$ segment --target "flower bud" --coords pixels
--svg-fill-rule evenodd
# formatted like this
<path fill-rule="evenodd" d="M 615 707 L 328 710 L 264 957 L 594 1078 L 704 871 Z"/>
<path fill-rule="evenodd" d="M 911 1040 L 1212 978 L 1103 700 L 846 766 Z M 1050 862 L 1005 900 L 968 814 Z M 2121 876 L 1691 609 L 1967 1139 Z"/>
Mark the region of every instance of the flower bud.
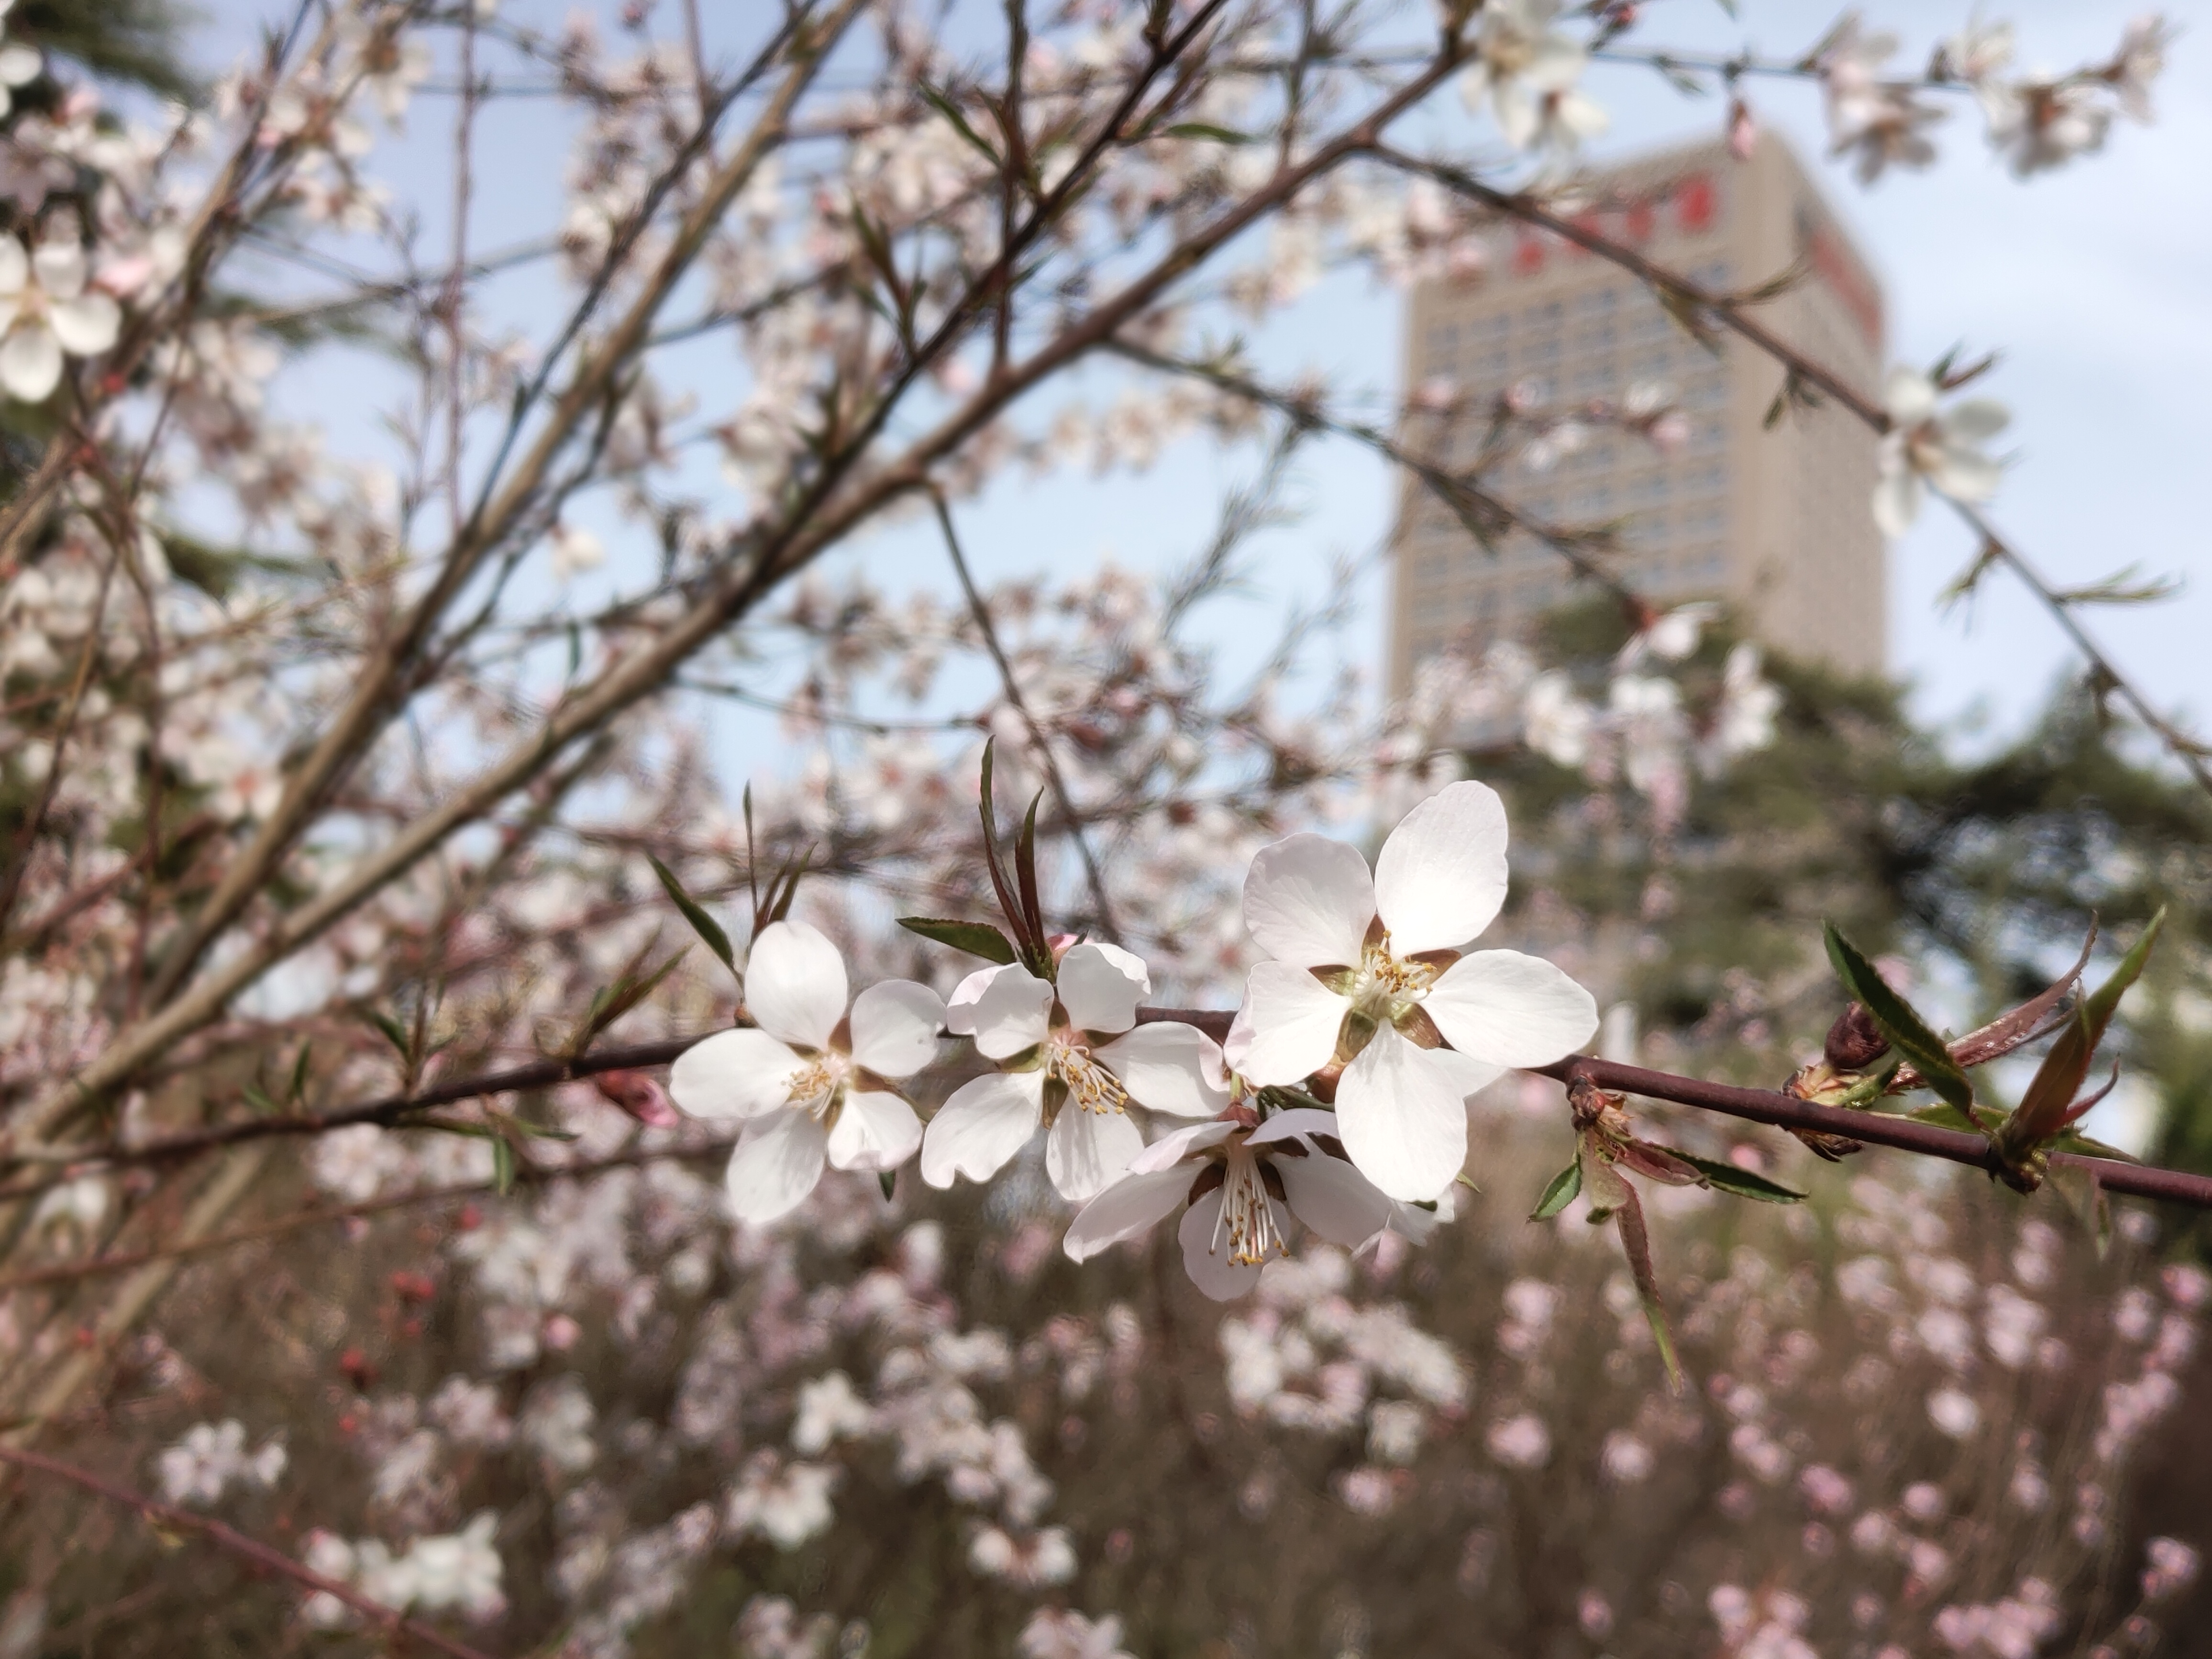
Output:
<path fill-rule="evenodd" d="M 647 1127 L 672 1127 L 681 1121 L 660 1083 L 642 1073 L 631 1070 L 613 1070 L 596 1075 L 592 1081 L 600 1096 Z"/>
<path fill-rule="evenodd" d="M 1863 1070 L 1890 1045 L 1864 1005 L 1854 1001 L 1836 1018 L 1825 1039 L 1824 1058 L 1838 1071 L 1853 1072 Z"/>

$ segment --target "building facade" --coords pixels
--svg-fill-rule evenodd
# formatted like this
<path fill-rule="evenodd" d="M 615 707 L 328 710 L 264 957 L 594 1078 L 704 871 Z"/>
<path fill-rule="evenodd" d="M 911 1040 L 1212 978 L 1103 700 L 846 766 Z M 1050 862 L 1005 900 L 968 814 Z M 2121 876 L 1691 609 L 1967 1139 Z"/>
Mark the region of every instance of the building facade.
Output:
<path fill-rule="evenodd" d="M 1666 453 L 1641 436 L 1593 426 L 1578 448 L 1516 460 L 1481 476 L 1482 486 L 1555 526 L 1618 526 L 1614 568 L 1655 604 L 1723 599 L 1763 641 L 1856 675 L 1886 667 L 1886 547 L 1869 513 L 1879 441 L 1836 408 L 1795 409 L 1769 425 L 1783 371 L 1745 343 L 1728 337 L 1717 356 L 1689 337 L 1632 276 L 1561 239 L 1516 228 L 1504 233 L 1480 277 L 1421 285 L 1408 303 L 1404 385 L 1449 389 L 1479 404 L 1516 386 L 1541 411 L 1567 411 L 1601 398 L 1620 404 L 1636 386 L 1666 386 L 1689 422 L 1686 440 Z M 1856 386 L 1874 392 L 1884 366 L 1882 300 L 1876 281 L 1803 168 L 1775 137 L 1762 134 L 1747 161 L 1717 143 L 1666 152 L 1594 175 L 1582 194 L 1592 227 L 1714 290 L 1741 293 L 1795 269 L 1800 278 L 1756 313 L 1765 325 Z M 1402 695 L 1424 656 L 1518 634 L 1573 594 L 1572 571 L 1557 553 L 1516 532 L 1486 551 L 1417 480 L 1407 479 L 1394 538 L 1389 682 Z M 1480 419 L 1430 446 L 1439 459 L 1472 462 Z"/>

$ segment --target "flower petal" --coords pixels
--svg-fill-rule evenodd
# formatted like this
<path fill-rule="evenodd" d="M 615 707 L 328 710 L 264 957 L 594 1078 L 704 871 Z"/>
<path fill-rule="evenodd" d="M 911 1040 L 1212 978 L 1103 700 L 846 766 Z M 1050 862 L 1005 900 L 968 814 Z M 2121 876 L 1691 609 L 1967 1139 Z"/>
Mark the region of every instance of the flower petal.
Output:
<path fill-rule="evenodd" d="M 0 295 L 18 295 L 25 287 L 29 273 L 29 261 L 22 244 L 11 236 L 0 237 Z"/>
<path fill-rule="evenodd" d="M 2007 405 L 1991 399 L 1972 398 L 1961 401 L 1946 411 L 1938 422 L 1948 438 L 1977 444 L 1996 436 L 2009 424 L 2010 417 Z"/>
<path fill-rule="evenodd" d="M 1127 1172 L 1131 1160 L 1145 1149 L 1142 1133 L 1125 1112 L 1084 1110 L 1071 1100 L 1063 1106 L 1048 1133 L 1046 1149 L 1046 1169 L 1057 1191 L 1073 1202 L 1085 1203 Z"/>
<path fill-rule="evenodd" d="M 1123 1033 L 1133 1026 L 1138 1003 L 1152 990 L 1149 975 L 1141 959 L 1118 946 L 1087 941 L 1068 949 L 1060 963 L 1057 976 L 1058 1000 L 1076 1030 Z"/>
<path fill-rule="evenodd" d="M 1952 445 L 1945 447 L 1940 461 L 1929 476 L 1935 488 L 1954 499 L 1971 502 L 1983 502 L 1993 497 L 2002 480 L 2002 470 L 2000 462 L 1972 449 Z"/>
<path fill-rule="evenodd" d="M 1241 1054 L 1231 1049 L 1227 1054 L 1228 1063 L 1249 1080 L 1263 1085 L 1295 1084 L 1328 1063 L 1334 1057 L 1340 1026 L 1350 1005 L 1304 969 L 1286 963 L 1264 961 L 1255 964 L 1247 979 L 1244 1004 L 1240 1018 L 1250 1036 Z M 1232 1030 L 1232 1045 L 1241 1034 Z"/>
<path fill-rule="evenodd" d="M 836 946 L 817 930 L 805 922 L 785 921 L 769 924 L 753 943 L 745 967 L 744 994 L 748 1010 L 762 1030 L 787 1042 L 817 1048 L 827 1047 L 831 1033 L 845 1014 L 848 993 L 846 969 Z"/>
<path fill-rule="evenodd" d="M 1284 1187 L 1290 1210 L 1304 1224 L 1330 1242 L 1348 1248 L 1359 1246 L 1382 1230 L 1389 1220 L 1393 1203 L 1350 1163 L 1316 1151 L 1303 1158 L 1278 1157 L 1271 1161 Z"/>
<path fill-rule="evenodd" d="M 1258 1283 L 1262 1269 L 1260 1264 L 1242 1264 L 1231 1261 L 1227 1237 L 1219 1236 L 1224 1191 L 1218 1188 L 1201 1197 L 1188 1209 L 1177 1231 L 1188 1273 L 1194 1285 L 1206 1296 L 1218 1301 L 1234 1300 L 1248 1293 Z"/>
<path fill-rule="evenodd" d="M 57 386 L 63 369 L 63 353 L 53 334 L 42 322 L 33 322 L 12 329 L 0 345 L 0 384 L 12 397 L 27 403 L 42 402 Z"/>
<path fill-rule="evenodd" d="M 882 1078 L 906 1078 L 929 1064 L 938 1054 L 938 1032 L 945 1018 L 945 1006 L 932 988 L 912 981 L 896 980 L 875 984 L 862 991 L 853 1004 L 850 1028 L 853 1059 Z"/>
<path fill-rule="evenodd" d="M 791 1080 L 805 1062 L 782 1042 L 758 1030 L 741 1029 L 717 1032 L 684 1051 L 672 1065 L 668 1091 L 678 1109 L 692 1117 L 721 1120 L 749 1118 L 784 1107 L 788 1102 Z"/>
<path fill-rule="evenodd" d="M 1311 1108 L 1295 1108 L 1273 1114 L 1247 1137 L 1247 1146 L 1259 1146 L 1289 1138 L 1322 1133 L 1335 1136 L 1338 1131 L 1334 1113 Z"/>
<path fill-rule="evenodd" d="M 955 989 L 946 1005 L 945 1028 L 954 1035 L 973 1036 L 975 1009 L 988 986 L 1001 974 L 1013 969 L 1013 964 L 994 964 L 976 970 L 964 977 Z"/>
<path fill-rule="evenodd" d="M 977 1050 L 994 1060 L 1008 1058 L 1043 1042 L 1049 1033 L 1049 1016 L 1054 999 L 1053 986 L 1024 969 L 1009 966 L 991 980 L 973 1007 L 972 1029 Z"/>
<path fill-rule="evenodd" d="M 52 299 L 58 301 L 74 298 L 83 289 L 88 264 L 82 246 L 71 242 L 45 242 L 32 252 L 30 262 L 40 289 Z"/>
<path fill-rule="evenodd" d="M 993 1073 L 972 1080 L 954 1092 L 926 1127 L 921 1146 L 921 1169 L 924 1180 L 932 1187 L 948 1188 L 957 1176 L 976 1181 L 988 1180 L 1024 1148 L 1042 1121 L 1043 1072 Z"/>
<path fill-rule="evenodd" d="M 1233 1133 L 1238 1126 L 1232 1121 L 1222 1120 L 1188 1126 L 1173 1132 L 1150 1144 L 1132 1159 L 1129 1168 L 1132 1174 L 1157 1172 L 1177 1165 L 1195 1152 L 1219 1143 Z"/>
<path fill-rule="evenodd" d="M 757 1224 L 772 1222 L 798 1207 L 817 1185 L 823 1166 L 827 1136 L 820 1123 L 809 1114 L 796 1111 L 776 1114 L 750 1132 L 734 1151 L 725 1179 L 731 1210 L 739 1220 Z"/>
<path fill-rule="evenodd" d="M 1346 1069 L 1338 1085 L 1336 1103 L 1340 1138 L 1360 1171 L 1388 1196 L 1411 1203 L 1434 1200 L 1449 1187 L 1466 1160 L 1467 1112 L 1449 1067 L 1384 1024 Z"/>
<path fill-rule="evenodd" d="M 1900 427 L 1915 427 L 1928 419 L 1936 409 L 1937 393 L 1931 377 L 1910 367 L 1899 366 L 1892 369 L 1884 385 L 1884 405 L 1893 422 Z"/>
<path fill-rule="evenodd" d="M 1104 1189 L 1082 1209 L 1070 1224 L 1063 1242 L 1064 1253 L 1073 1261 L 1081 1262 L 1116 1243 L 1144 1233 L 1182 1202 L 1194 1176 L 1190 1170 L 1177 1167 L 1143 1173 L 1132 1173 Z"/>
<path fill-rule="evenodd" d="M 116 301 L 107 295 L 95 292 L 53 304 L 49 309 L 49 324 L 63 347 L 73 356 L 87 356 L 107 350 L 115 342 L 119 331 L 120 310 Z"/>
<path fill-rule="evenodd" d="M 1919 474 L 1904 463 L 1901 456 L 1893 466 L 1887 464 L 1873 494 L 1873 514 L 1879 528 L 1887 536 L 1903 536 L 1917 516 L 1925 489 Z"/>
<path fill-rule="evenodd" d="M 1596 1031 L 1599 1016 L 1592 995 L 1555 965 L 1541 958 L 1510 950 L 1475 952 L 1453 963 L 1429 990 L 1422 1006 L 1448 1042 L 1461 1053 L 1494 1066 L 1525 1067 L 1548 1064 L 1574 1052 Z"/>
<path fill-rule="evenodd" d="M 1096 1058 L 1109 1068 L 1139 1103 L 1150 1109 L 1182 1116 L 1211 1116 L 1228 1106 L 1224 1067 L 1219 1046 L 1194 1027 L 1174 1022 L 1150 1022 L 1092 1051 Z"/>
<path fill-rule="evenodd" d="M 1489 786 L 1472 781 L 1454 783 L 1413 808 L 1388 838 L 1376 861 L 1376 908 L 1390 934 L 1390 949 L 1399 957 L 1462 945 L 1487 927 L 1502 906 L 1507 891 L 1507 822 L 1503 803 Z"/>
<path fill-rule="evenodd" d="M 837 1119 L 828 1135 L 827 1150 L 830 1161 L 839 1170 L 882 1171 L 896 1168 L 914 1154 L 922 1140 L 923 1127 L 910 1104 L 901 1097 L 880 1091 L 854 1091 L 848 1092 Z"/>
<path fill-rule="evenodd" d="M 1271 958 L 1301 967 L 1351 966 L 1360 961 L 1365 933 L 1376 913 L 1374 883 L 1364 858 L 1352 845 L 1304 832 L 1263 848 L 1253 858 L 1243 887 L 1243 917 L 1253 939 Z"/>

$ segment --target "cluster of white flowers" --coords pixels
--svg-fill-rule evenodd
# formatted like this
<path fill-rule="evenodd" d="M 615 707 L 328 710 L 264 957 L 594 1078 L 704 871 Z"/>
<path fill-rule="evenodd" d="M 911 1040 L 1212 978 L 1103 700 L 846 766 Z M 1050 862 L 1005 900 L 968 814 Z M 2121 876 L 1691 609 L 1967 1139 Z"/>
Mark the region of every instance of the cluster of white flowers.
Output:
<path fill-rule="evenodd" d="M 249 1452 L 245 1427 L 234 1419 L 217 1424 L 196 1424 L 176 1444 L 161 1452 L 157 1465 L 161 1491 L 170 1503 L 206 1507 L 216 1504 L 233 1485 L 263 1490 L 273 1487 L 284 1472 L 288 1455 L 282 1437 L 272 1437 Z"/>
<path fill-rule="evenodd" d="M 456 1612 L 471 1620 L 489 1620 L 505 1610 L 501 1560 L 495 1542 L 498 1522 L 495 1514 L 484 1510 L 453 1534 L 417 1537 L 397 1557 L 380 1540 L 349 1540 L 325 1531 L 311 1535 L 303 1555 L 307 1566 L 325 1577 L 349 1583 L 368 1599 L 398 1611 Z M 350 1625 L 358 1615 L 337 1597 L 318 1590 L 307 1599 L 302 1613 L 311 1624 L 331 1628 Z"/>
<path fill-rule="evenodd" d="M 1309 832 L 1261 848 L 1244 882 L 1243 919 L 1260 952 L 1225 1043 L 1176 1020 L 1137 1021 L 1152 982 L 1140 958 L 1103 941 L 1053 940 L 1048 979 L 1018 963 L 978 969 L 944 1003 L 926 986 L 898 980 L 872 986 L 848 1006 L 846 970 L 835 945 L 807 923 L 779 920 L 762 930 L 745 965 L 745 1001 L 756 1024 L 709 1036 L 677 1060 L 670 1093 L 686 1114 L 744 1123 L 726 1182 L 732 1213 L 761 1224 L 790 1213 L 813 1191 L 825 1165 L 888 1173 L 916 1152 L 930 1184 L 992 1178 L 1044 1130 L 1046 1171 L 1063 1198 L 1085 1206 L 1067 1231 L 1066 1253 L 1079 1261 L 1184 1209 L 1179 1236 L 1194 1282 L 1224 1300 L 1249 1290 L 1265 1261 L 1285 1253 L 1295 1221 L 1335 1243 L 1360 1248 L 1389 1231 L 1419 1232 L 1468 1162 L 1467 1101 L 1511 1067 L 1547 1065 L 1575 1051 L 1598 1025 L 1593 998 L 1548 961 L 1509 950 L 1467 951 L 1503 908 L 1507 886 L 1505 813 L 1496 792 L 1473 781 L 1452 784 L 1410 811 L 1385 842 L 1373 872 L 1357 848 Z M 925 1127 L 896 1085 L 937 1060 L 940 1033 L 967 1040 L 991 1069 L 953 1092 Z M 1203 1119 L 1148 1143 L 1139 1118 Z"/>

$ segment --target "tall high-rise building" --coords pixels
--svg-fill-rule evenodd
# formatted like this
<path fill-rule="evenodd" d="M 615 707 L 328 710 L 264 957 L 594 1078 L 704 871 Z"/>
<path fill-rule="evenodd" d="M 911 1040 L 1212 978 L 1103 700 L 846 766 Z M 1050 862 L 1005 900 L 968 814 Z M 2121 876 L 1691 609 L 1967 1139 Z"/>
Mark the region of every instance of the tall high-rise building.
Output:
<path fill-rule="evenodd" d="M 1404 384 L 1450 386 L 1463 401 L 1520 387 L 1537 410 L 1563 411 L 1601 398 L 1620 404 L 1635 386 L 1666 386 L 1689 423 L 1685 441 L 1667 453 L 1639 436 L 1594 426 L 1578 447 L 1516 459 L 1483 477 L 1481 483 L 1548 525 L 1621 526 L 1615 568 L 1659 605 L 1705 598 L 1726 599 L 1760 640 L 1853 673 L 1879 672 L 1886 663 L 1886 546 L 1870 515 L 1878 440 L 1836 408 L 1796 409 L 1768 423 L 1784 374 L 1769 358 L 1730 337 L 1715 356 L 1685 332 L 1634 277 L 1558 237 L 1508 228 L 1479 277 L 1423 284 L 1408 303 Z M 1875 278 L 1806 172 L 1777 137 L 1763 134 L 1745 162 L 1717 143 L 1668 151 L 1594 175 L 1581 195 L 1587 223 L 1715 291 L 1743 292 L 1794 270 L 1799 278 L 1756 312 L 1760 322 L 1858 388 L 1875 392 L 1884 364 L 1882 298 Z M 1557 553 L 1516 532 L 1486 551 L 1419 480 L 1407 479 L 1395 535 L 1389 680 L 1402 693 L 1425 655 L 1517 633 L 1570 596 L 1573 573 Z M 1449 465 L 1470 465 L 1484 435 L 1479 416 L 1437 437 L 1417 423 L 1408 435 Z"/>

